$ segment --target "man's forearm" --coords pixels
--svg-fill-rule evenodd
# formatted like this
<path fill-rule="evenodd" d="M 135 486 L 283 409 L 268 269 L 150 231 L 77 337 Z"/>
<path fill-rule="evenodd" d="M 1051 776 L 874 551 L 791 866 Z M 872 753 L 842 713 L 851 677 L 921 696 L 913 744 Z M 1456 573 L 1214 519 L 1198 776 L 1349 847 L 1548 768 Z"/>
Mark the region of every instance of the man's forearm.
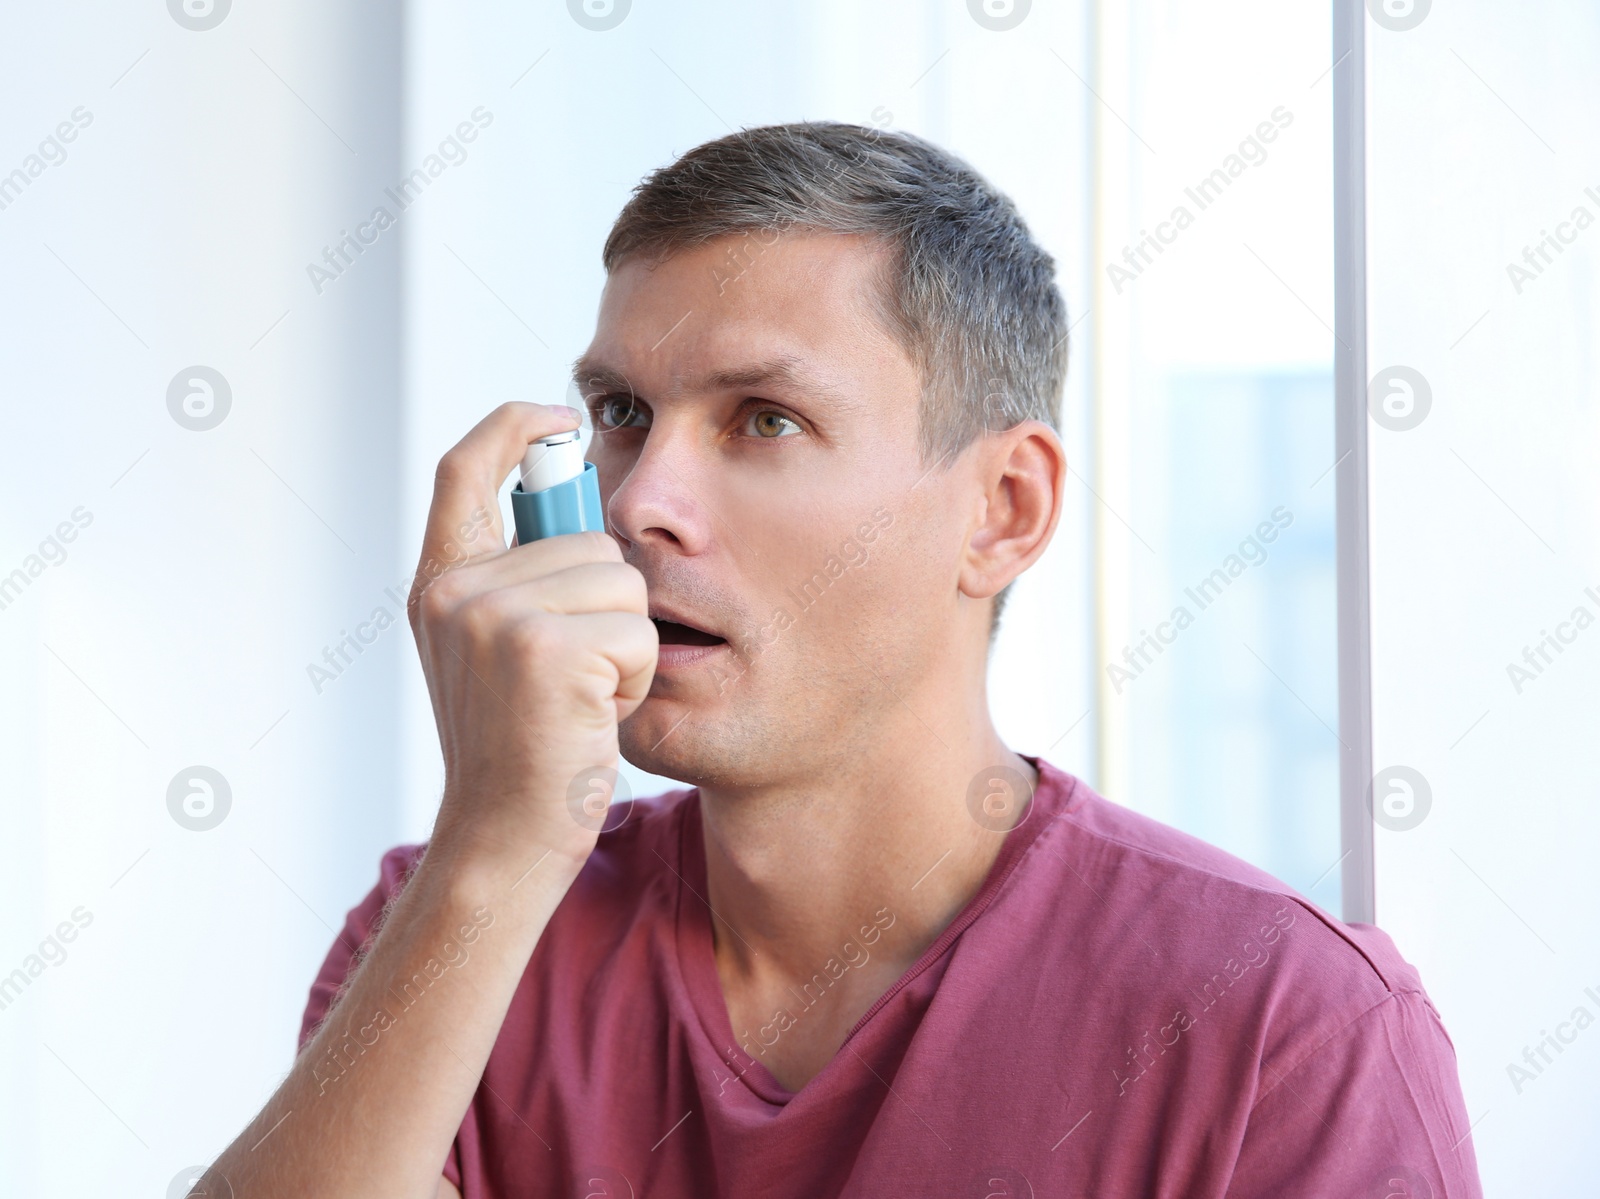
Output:
<path fill-rule="evenodd" d="M 435 1197 L 443 1164 L 534 947 L 581 865 L 568 855 L 536 851 L 523 863 L 503 855 L 467 859 L 439 848 L 426 854 L 340 998 L 267 1106 L 213 1166 L 206 1181 L 226 1178 L 235 1194 L 257 1199 L 280 1197 Z M 220 1184 L 200 1193 L 228 1193 Z"/>

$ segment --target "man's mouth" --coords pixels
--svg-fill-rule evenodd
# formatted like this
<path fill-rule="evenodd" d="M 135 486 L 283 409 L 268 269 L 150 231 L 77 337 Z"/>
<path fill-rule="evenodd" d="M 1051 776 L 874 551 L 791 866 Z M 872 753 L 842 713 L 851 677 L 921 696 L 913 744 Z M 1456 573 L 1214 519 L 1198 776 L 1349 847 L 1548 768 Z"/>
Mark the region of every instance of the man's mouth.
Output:
<path fill-rule="evenodd" d="M 660 645 L 714 646 L 726 643 L 725 638 L 685 623 L 660 617 L 652 617 L 653 622 L 657 627 Z"/>

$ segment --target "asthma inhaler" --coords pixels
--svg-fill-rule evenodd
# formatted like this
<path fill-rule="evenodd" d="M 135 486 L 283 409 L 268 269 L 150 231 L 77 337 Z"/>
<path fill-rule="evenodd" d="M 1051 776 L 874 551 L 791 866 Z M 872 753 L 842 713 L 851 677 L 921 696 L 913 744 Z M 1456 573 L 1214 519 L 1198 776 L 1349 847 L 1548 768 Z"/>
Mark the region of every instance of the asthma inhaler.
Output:
<path fill-rule="evenodd" d="M 595 465 L 585 462 L 578 429 L 546 436 L 531 444 L 522 462 L 519 481 L 510 494 L 519 546 L 542 538 L 583 531 L 604 531 L 604 518 Z"/>

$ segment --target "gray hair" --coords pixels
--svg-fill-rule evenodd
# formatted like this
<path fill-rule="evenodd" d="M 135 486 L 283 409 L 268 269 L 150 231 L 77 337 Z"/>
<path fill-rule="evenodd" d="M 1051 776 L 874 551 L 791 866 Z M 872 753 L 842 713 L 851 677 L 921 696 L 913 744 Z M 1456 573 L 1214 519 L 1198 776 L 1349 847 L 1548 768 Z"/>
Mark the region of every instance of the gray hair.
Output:
<path fill-rule="evenodd" d="M 609 272 L 629 258 L 657 258 L 731 234 L 804 229 L 870 236 L 891 249 L 880 305 L 887 326 L 919 369 L 923 385 L 918 447 L 924 465 L 951 460 L 980 436 L 1034 418 L 1060 432 L 1059 404 L 1067 366 L 1066 308 L 1054 281 L 1054 260 L 1035 243 L 1014 204 L 960 159 L 916 136 L 837 122 L 804 122 L 747 129 L 698 146 L 641 182 L 619 215 L 604 246 L 603 263 Z M 995 597 L 996 625 L 1009 586 Z"/>

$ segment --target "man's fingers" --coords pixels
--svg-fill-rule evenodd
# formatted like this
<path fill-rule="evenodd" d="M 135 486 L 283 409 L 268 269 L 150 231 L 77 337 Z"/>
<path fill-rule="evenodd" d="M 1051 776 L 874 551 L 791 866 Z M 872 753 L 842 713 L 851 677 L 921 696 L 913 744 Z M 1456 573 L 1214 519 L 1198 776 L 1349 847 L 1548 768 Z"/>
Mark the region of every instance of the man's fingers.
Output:
<path fill-rule="evenodd" d="M 481 563 L 473 563 L 452 576 L 448 585 L 455 595 L 448 602 L 460 602 L 469 619 L 498 626 L 515 624 L 519 618 L 536 614 L 567 616 L 612 612 L 638 617 L 648 616 L 647 587 L 641 574 L 634 568 L 618 562 L 584 561 L 538 577 L 516 577 L 505 572 L 504 555 Z"/>
<path fill-rule="evenodd" d="M 419 572 L 431 577 L 471 557 L 505 547 L 505 536 L 499 513 L 498 489 L 520 462 L 529 444 L 542 437 L 578 427 L 580 420 L 548 406 L 525 402 L 511 402 L 501 405 L 481 421 L 441 459 L 436 472 L 434 492 L 424 537 Z"/>
<path fill-rule="evenodd" d="M 451 573 L 451 583 L 458 596 L 475 595 L 535 582 L 547 576 L 578 566 L 595 563 L 623 563 L 622 550 L 610 535 L 596 531 L 546 538 L 516 552 L 491 554 L 461 561 Z M 414 579 L 413 602 L 418 602 L 431 584 L 446 572 L 439 568 L 432 575 Z"/>
<path fill-rule="evenodd" d="M 545 538 L 523 547 L 513 547 L 514 551 L 474 564 L 474 568 L 487 572 L 487 577 L 504 585 L 536 578 L 585 563 L 606 561 L 619 563 L 623 561 L 622 549 L 611 535 L 600 531 L 586 531 Z"/>
<path fill-rule="evenodd" d="M 586 644 L 598 647 L 601 653 L 616 668 L 618 680 L 616 692 L 619 719 L 626 719 L 648 694 L 658 660 L 659 638 L 653 624 L 632 612 L 608 611 L 573 616 L 569 618 L 581 628 L 580 639 Z"/>
<path fill-rule="evenodd" d="M 634 568 L 615 562 L 585 562 L 545 575 L 529 585 L 527 591 L 516 587 L 517 603 L 524 603 L 523 595 L 546 612 L 573 615 L 603 612 L 619 612 L 648 616 L 648 594 L 643 576 Z"/>

